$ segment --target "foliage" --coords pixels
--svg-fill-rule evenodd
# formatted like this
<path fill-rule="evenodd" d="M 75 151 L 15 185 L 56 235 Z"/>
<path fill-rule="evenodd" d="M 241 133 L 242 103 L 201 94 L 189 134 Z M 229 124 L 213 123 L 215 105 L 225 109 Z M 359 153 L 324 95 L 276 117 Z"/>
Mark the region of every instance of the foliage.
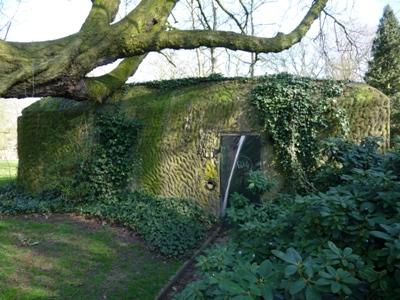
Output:
<path fill-rule="evenodd" d="M 277 158 L 282 167 L 288 174 L 292 183 L 308 190 L 308 176 L 317 167 L 319 150 L 318 141 L 322 133 L 328 129 L 328 124 L 336 124 L 339 129 L 340 133 L 345 133 L 348 125 L 344 112 L 337 107 L 334 100 L 342 93 L 343 83 L 328 81 L 320 83 L 307 78 L 301 78 L 286 74 L 278 74 L 267 81 L 257 86 L 252 92 L 251 101 L 256 106 L 263 124 L 267 133 L 273 139 Z"/>
<path fill-rule="evenodd" d="M 302 196 L 283 195 L 277 199 L 263 203 L 259 208 L 249 203 L 243 196 L 235 195 L 233 204 L 227 212 L 227 218 L 232 227 L 231 238 L 232 242 L 222 248 L 216 248 L 198 260 L 198 265 L 204 274 L 203 279 L 188 287 L 182 295 L 187 299 L 220 298 L 225 294 L 242 299 L 252 299 L 262 296 L 267 299 L 321 299 L 326 297 L 364 299 L 367 295 L 371 299 L 395 299 L 400 292 L 400 172 L 393 172 L 392 162 L 399 159 L 400 153 L 395 151 L 387 154 L 376 153 L 376 145 L 371 139 L 358 146 L 342 142 L 330 147 L 336 151 L 334 157 L 344 166 L 338 180 L 327 190 Z"/>
<path fill-rule="evenodd" d="M 354 169 L 364 169 L 374 168 L 382 165 L 385 157 L 378 153 L 380 140 L 382 139 L 373 137 L 367 137 L 358 145 L 348 141 L 336 138 L 330 138 L 325 140 L 322 145 L 321 150 L 325 163 L 316 172 L 313 181 L 318 190 L 323 191 L 327 190 L 330 186 L 334 186 L 344 182 L 343 177 L 345 175 L 351 175 Z M 389 157 L 389 153 L 386 158 L 387 160 Z"/>
<path fill-rule="evenodd" d="M 388 4 L 385 8 L 377 30 L 376 36 L 373 42 L 372 49 L 373 58 L 369 63 L 369 68 L 365 76 L 365 79 L 367 83 L 377 88 L 386 94 L 390 96 L 400 92 L 400 59 L 398 54 L 400 50 L 400 25 L 393 11 Z"/>
<path fill-rule="evenodd" d="M 375 39 L 374 39 L 372 47 L 372 60 L 369 61 L 368 70 L 365 76 L 365 81 L 372 86 L 380 90 L 391 98 L 392 109 L 391 116 L 391 137 L 394 138 L 394 136 L 400 134 L 400 59 L 398 54 L 400 50 L 400 25 L 393 11 L 389 5 L 384 8 L 384 12 L 379 24 Z"/>
<path fill-rule="evenodd" d="M 355 277 L 364 264 L 360 257 L 352 253 L 351 248 L 339 249 L 333 242 L 328 242 L 326 247 L 316 255 L 303 257 L 293 248 L 289 248 L 284 252 L 277 250 L 272 251 L 273 255 L 268 259 L 258 262 L 231 245 L 217 247 L 208 252 L 206 256 L 199 257 L 197 266 L 205 275 L 203 280 L 193 283 L 180 294 L 176 299 L 257 299 L 261 297 L 265 299 L 321 299 L 322 294 L 343 298 L 348 295 L 352 294 L 352 289 L 359 285 L 360 280 Z"/>
<path fill-rule="evenodd" d="M 257 194 L 261 195 L 269 191 L 276 186 L 276 182 L 275 181 L 268 178 L 267 178 L 262 170 L 250 170 L 248 174 L 248 187 L 247 185 L 248 190 L 252 192 L 253 194 Z"/>
<path fill-rule="evenodd" d="M 221 74 L 217 73 L 213 73 L 206 77 L 191 77 L 179 79 L 159 80 L 140 83 L 135 83 L 126 85 L 125 88 L 128 89 L 132 86 L 138 85 L 142 85 L 146 86 L 163 91 L 163 90 L 167 90 L 185 87 L 197 84 L 205 83 L 210 82 L 215 82 L 232 80 L 243 79 L 240 77 L 226 78 Z"/>
<path fill-rule="evenodd" d="M 122 191 L 126 186 L 129 178 L 138 166 L 136 154 L 136 141 L 139 130 L 141 126 L 138 122 L 126 119 L 124 115 L 118 113 L 113 115 L 100 115 L 95 122 L 95 138 L 96 144 L 91 154 L 87 160 L 83 161 L 79 169 L 74 183 L 72 183 L 72 189 L 77 193 L 71 197 L 78 201 L 101 201 L 105 200 L 109 201 L 116 197 L 117 193 Z"/>
<path fill-rule="evenodd" d="M 120 223 L 132 229 L 150 243 L 151 247 L 157 250 L 164 255 L 178 257 L 186 254 L 197 246 L 204 238 L 214 221 L 211 215 L 207 215 L 198 205 L 186 199 L 166 198 L 156 197 L 135 192 L 124 196 L 114 202 L 102 202 L 86 205 L 78 209 L 83 213 L 113 222 Z"/>
<path fill-rule="evenodd" d="M 14 183 L 7 185 L 0 188 L 0 213 L 9 215 L 13 215 L 31 213 L 40 213 L 63 212 L 70 212 L 73 210 L 73 206 L 59 191 L 53 190 L 46 191 L 36 195 L 30 195 L 19 190 Z"/>

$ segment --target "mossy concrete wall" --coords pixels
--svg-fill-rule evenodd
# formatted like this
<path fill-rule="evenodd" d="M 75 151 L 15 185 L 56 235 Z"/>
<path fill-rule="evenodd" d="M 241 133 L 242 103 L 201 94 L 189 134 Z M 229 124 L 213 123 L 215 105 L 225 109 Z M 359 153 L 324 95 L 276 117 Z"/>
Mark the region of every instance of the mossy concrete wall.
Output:
<path fill-rule="evenodd" d="M 390 144 L 390 99 L 378 90 L 366 84 L 350 84 L 345 90 L 342 96 L 338 100 L 340 106 L 344 108 L 348 116 L 350 129 L 348 134 L 348 138 L 356 142 L 360 142 L 364 136 L 377 136 L 383 138 L 382 147 L 386 150 Z"/>
<path fill-rule="evenodd" d="M 68 182 L 67 178 L 90 151 L 90 140 L 93 116 L 100 111 L 112 110 L 116 107 L 129 118 L 142 121 L 144 128 L 140 131 L 139 144 L 140 167 L 131 183 L 131 188 L 144 190 L 158 195 L 192 198 L 210 211 L 218 212 L 220 204 L 219 170 L 220 154 L 220 135 L 226 133 L 259 133 L 264 137 L 257 118 L 257 113 L 249 103 L 249 94 L 255 83 L 233 81 L 203 83 L 174 89 L 159 90 L 144 86 L 129 87 L 101 106 L 62 99 L 44 99 L 25 110 L 19 121 L 19 149 L 20 161 L 18 181 L 21 186 L 30 191 L 35 192 L 56 186 L 62 177 L 64 182 Z M 372 134 L 382 136 L 388 144 L 389 112 L 389 99 L 376 90 L 365 85 L 348 85 L 343 96 L 337 103 L 349 110 L 351 136 L 355 141 Z M 274 176 L 279 176 L 273 158 L 272 144 L 263 137 L 262 168 Z M 218 184 L 215 190 L 208 190 L 205 185 L 210 178 Z"/>
<path fill-rule="evenodd" d="M 255 133 L 261 131 L 253 110 L 249 105 L 248 96 L 251 86 L 233 82 L 217 83 L 203 83 L 182 89 L 156 92 L 143 87 L 134 88 L 127 91 L 120 99 L 121 109 L 129 116 L 142 121 L 144 125 L 139 144 L 139 151 L 142 161 L 141 173 L 135 183 L 136 187 L 157 194 L 168 196 L 177 196 L 196 199 L 204 206 L 215 212 L 219 209 L 220 188 L 219 183 L 219 163 L 220 135 L 224 133 L 239 132 Z M 208 180 L 216 181 L 216 188 L 212 190 L 205 188 Z M 271 152 L 271 146 L 264 142 L 264 153 Z M 265 159 L 264 164 L 264 169 L 272 169 Z"/>
<path fill-rule="evenodd" d="M 62 188 L 66 185 L 74 173 L 78 165 L 90 152 L 90 138 L 92 130 L 92 117 L 95 110 L 93 105 L 88 103 L 81 103 L 71 100 L 56 98 L 44 98 L 24 110 L 22 117 L 18 118 L 18 154 L 20 158 L 18 169 L 18 183 L 29 192 L 34 193 L 54 188 Z"/>

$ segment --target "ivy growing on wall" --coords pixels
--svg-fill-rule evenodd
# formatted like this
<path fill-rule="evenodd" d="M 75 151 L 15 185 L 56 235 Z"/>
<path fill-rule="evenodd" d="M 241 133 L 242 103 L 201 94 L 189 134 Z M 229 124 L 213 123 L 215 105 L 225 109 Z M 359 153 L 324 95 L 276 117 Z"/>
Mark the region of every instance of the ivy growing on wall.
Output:
<path fill-rule="evenodd" d="M 80 192 L 79 199 L 89 201 L 93 200 L 100 201 L 111 201 L 116 198 L 117 193 L 125 188 L 130 177 L 137 167 L 138 162 L 136 154 L 137 136 L 141 125 L 136 121 L 129 120 L 122 114 L 117 113 L 112 115 L 101 115 L 95 119 L 95 145 L 89 158 L 81 164 L 77 177 L 75 190 Z"/>
<path fill-rule="evenodd" d="M 318 164 L 320 153 L 319 140 L 329 132 L 344 136 L 349 128 L 345 111 L 337 107 L 335 98 L 341 95 L 344 84 L 336 81 L 323 81 L 319 82 L 308 78 L 302 78 L 287 74 L 272 75 L 265 81 L 254 88 L 251 94 L 251 101 L 256 107 L 266 132 L 273 139 L 277 160 L 290 179 L 296 186 L 306 190 L 311 190 L 308 178 Z"/>

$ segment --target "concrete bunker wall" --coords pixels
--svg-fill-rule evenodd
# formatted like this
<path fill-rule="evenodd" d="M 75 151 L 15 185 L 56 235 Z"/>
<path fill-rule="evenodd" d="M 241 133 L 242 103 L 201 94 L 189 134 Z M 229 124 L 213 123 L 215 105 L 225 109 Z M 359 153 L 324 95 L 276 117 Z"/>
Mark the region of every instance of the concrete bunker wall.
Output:
<path fill-rule="evenodd" d="M 260 134 L 262 147 L 261 163 L 262 169 L 274 176 L 279 177 L 273 157 L 273 144 L 266 139 L 257 119 L 257 113 L 248 101 L 249 93 L 255 84 L 235 81 L 224 81 L 198 84 L 169 90 L 157 90 L 142 85 L 128 88 L 103 105 L 80 103 L 65 99 L 45 98 L 25 110 L 19 120 L 19 153 L 20 159 L 18 183 L 28 191 L 37 192 L 64 184 L 74 172 L 74 166 L 90 154 L 90 138 L 93 116 L 100 111 L 112 110 L 116 107 L 129 118 L 143 121 L 144 127 L 140 133 L 139 141 L 140 169 L 132 180 L 131 188 L 143 190 L 159 195 L 183 197 L 193 199 L 209 210 L 218 213 L 220 206 L 220 182 L 219 167 L 221 159 L 220 150 L 221 135 L 229 133 L 248 134 Z M 357 141 L 368 135 L 382 136 L 388 145 L 389 127 L 389 101 L 387 97 L 369 86 L 360 84 L 350 84 L 338 103 L 347 110 L 350 117 L 351 138 Z M 206 184 L 211 180 L 216 183 L 216 188 L 210 189 Z"/>

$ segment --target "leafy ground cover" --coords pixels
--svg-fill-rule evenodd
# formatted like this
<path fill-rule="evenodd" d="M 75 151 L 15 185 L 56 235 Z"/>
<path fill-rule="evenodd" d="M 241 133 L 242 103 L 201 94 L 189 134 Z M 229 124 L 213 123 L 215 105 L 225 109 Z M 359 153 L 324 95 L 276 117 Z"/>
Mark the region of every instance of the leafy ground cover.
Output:
<path fill-rule="evenodd" d="M 13 181 L 15 179 L 17 172 L 18 161 L 10 161 L 6 160 L 8 161 L 0 161 L 0 186 L 2 186 Z"/>
<path fill-rule="evenodd" d="M 73 215 L 49 215 L 49 217 L 30 215 L 32 216 L 1 216 L 0 224 L 0 299 L 153 299 L 160 289 L 174 273 L 180 265 L 180 261 L 162 258 L 149 251 L 138 238 L 120 228 L 104 226 L 98 222 L 86 220 Z"/>
<path fill-rule="evenodd" d="M 194 203 L 184 199 L 157 197 L 136 192 L 126 192 L 125 195 L 120 195 L 106 201 L 77 203 L 72 202 L 58 191 L 47 191 L 37 195 L 29 195 L 20 190 L 14 185 L 9 185 L 0 189 L 0 215 L 16 215 L 38 213 L 76 213 L 96 217 L 107 222 L 121 224 L 135 232 L 148 243 L 149 247 L 168 257 L 179 257 L 190 256 L 196 248 L 207 235 L 208 231 L 214 223 L 215 219 Z"/>

